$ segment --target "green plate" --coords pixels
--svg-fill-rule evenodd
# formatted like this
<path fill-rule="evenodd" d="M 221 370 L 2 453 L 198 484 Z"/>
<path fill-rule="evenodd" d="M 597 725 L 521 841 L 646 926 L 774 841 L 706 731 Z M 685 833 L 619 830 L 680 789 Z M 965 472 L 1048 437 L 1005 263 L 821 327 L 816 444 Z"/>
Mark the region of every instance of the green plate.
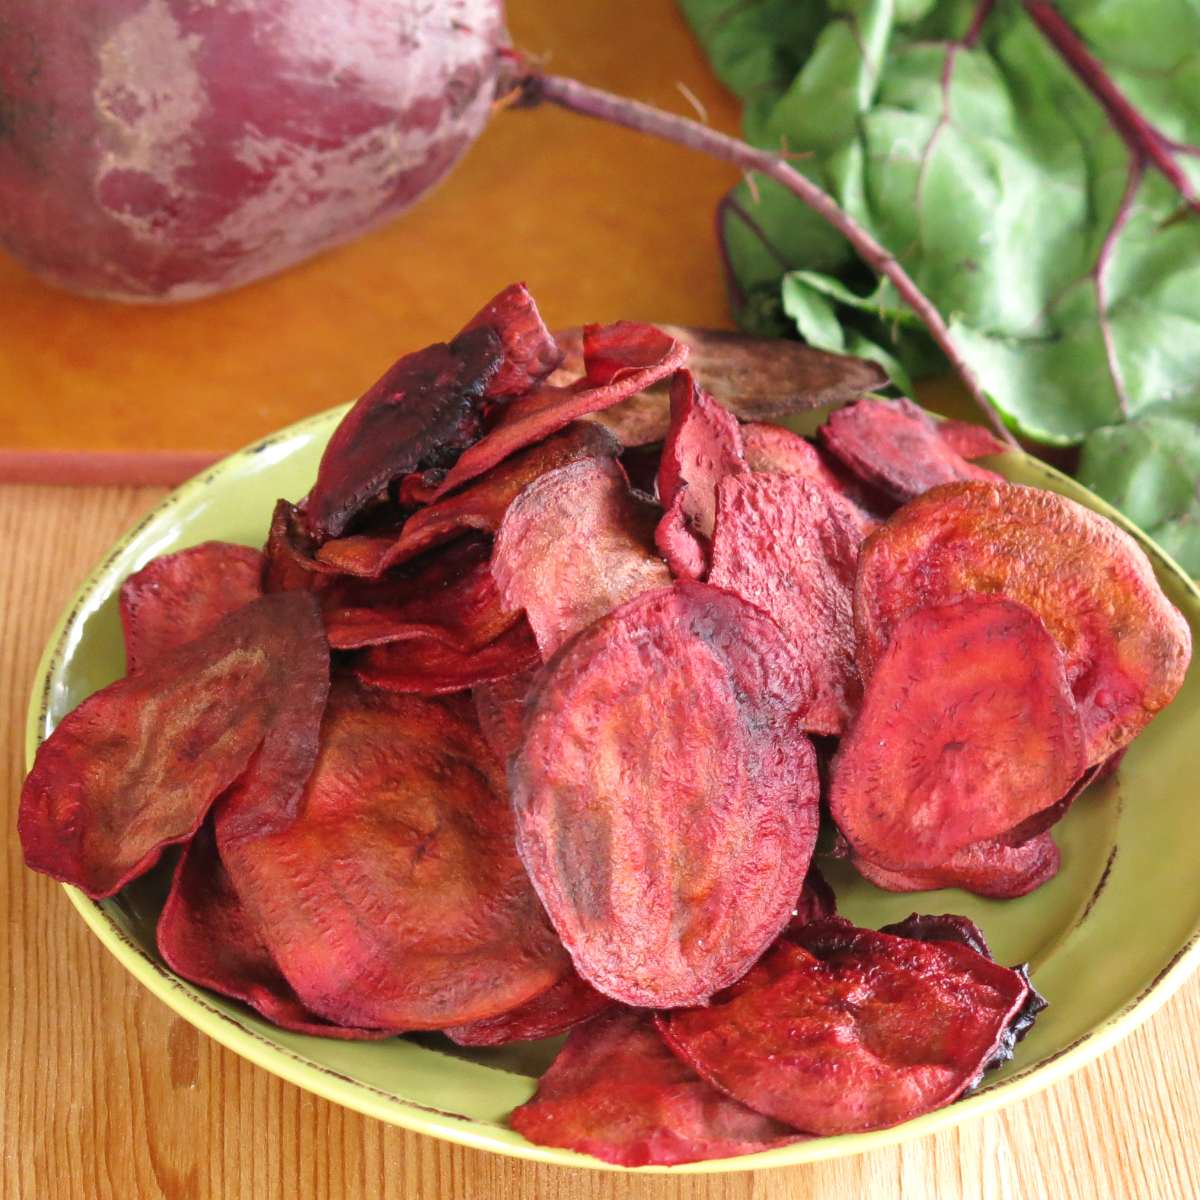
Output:
<path fill-rule="evenodd" d="M 1027 898 L 1003 903 L 951 891 L 911 896 L 879 892 L 838 863 L 828 871 L 845 915 L 870 928 L 920 910 L 965 913 L 981 925 L 1001 962 L 1031 962 L 1035 982 L 1052 1002 L 1011 1062 L 972 1097 L 902 1126 L 872 1133 L 817 1139 L 746 1157 L 652 1170 L 715 1172 L 792 1164 L 855 1153 L 931 1133 L 1029 1095 L 1092 1059 L 1148 1016 L 1179 986 L 1200 957 L 1200 830 L 1192 788 L 1200 773 L 1200 739 L 1195 736 L 1200 676 L 1194 666 L 1179 697 L 1133 745 L 1116 778 L 1091 790 L 1054 831 L 1064 859 L 1059 876 Z M 529 1097 L 557 1042 L 479 1051 L 458 1050 L 435 1034 L 367 1044 L 327 1040 L 279 1031 L 242 1008 L 179 980 L 163 966 L 154 949 L 153 926 L 164 885 L 161 873 L 100 904 L 67 887 L 68 896 L 101 941 L 135 977 L 191 1024 L 246 1058 L 303 1088 L 381 1120 L 499 1153 L 571 1166 L 604 1166 L 593 1158 L 528 1143 L 505 1126 L 506 1113 Z M 155 556 L 213 538 L 261 545 L 276 497 L 299 497 L 309 489 L 323 447 L 345 409 L 311 418 L 236 454 L 178 489 L 116 545 L 75 596 L 53 635 L 37 674 L 27 727 L 27 762 L 58 720 L 88 695 L 123 673 L 123 651 L 116 601 L 119 583 Z M 1012 451 L 991 462 L 1010 479 L 1061 492 L 1129 527 L 1150 556 L 1164 590 L 1198 632 L 1200 592 L 1162 552 L 1084 488 L 1032 458 Z"/>

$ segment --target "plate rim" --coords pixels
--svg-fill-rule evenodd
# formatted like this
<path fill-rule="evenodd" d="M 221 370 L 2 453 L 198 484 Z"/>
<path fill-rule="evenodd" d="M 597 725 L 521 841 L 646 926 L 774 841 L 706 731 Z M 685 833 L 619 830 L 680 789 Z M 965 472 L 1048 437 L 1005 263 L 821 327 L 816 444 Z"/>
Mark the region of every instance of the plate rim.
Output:
<path fill-rule="evenodd" d="M 131 976 L 184 1020 L 234 1053 L 291 1084 L 364 1115 L 415 1132 L 526 1161 L 575 1168 L 649 1174 L 713 1174 L 801 1165 L 880 1149 L 948 1129 L 1034 1095 L 1098 1058 L 1161 1008 L 1200 965 L 1200 923 L 1146 987 L 1109 1018 L 1055 1054 L 974 1095 L 899 1125 L 881 1130 L 811 1139 L 756 1154 L 667 1166 L 626 1167 L 566 1149 L 494 1136 L 489 1130 L 503 1127 L 402 1099 L 320 1064 L 271 1040 L 209 1004 L 206 991 L 176 976 L 129 938 L 109 914 L 106 901 L 94 901 L 69 884 L 59 884 L 88 927 Z M 295 422 L 220 459 L 172 490 L 113 543 L 68 600 L 47 641 L 35 671 L 26 718 L 24 755 L 26 772 L 31 769 L 47 707 L 52 672 L 68 646 L 68 633 L 116 560 L 143 529 L 277 443 L 312 436 L 334 426 L 351 405 L 342 404 Z M 1164 549 L 1088 488 L 1022 449 L 1007 450 L 1052 483 L 1062 482 L 1088 493 L 1089 505 L 1127 532 L 1162 570 L 1174 577 L 1200 611 L 1200 588 Z"/>

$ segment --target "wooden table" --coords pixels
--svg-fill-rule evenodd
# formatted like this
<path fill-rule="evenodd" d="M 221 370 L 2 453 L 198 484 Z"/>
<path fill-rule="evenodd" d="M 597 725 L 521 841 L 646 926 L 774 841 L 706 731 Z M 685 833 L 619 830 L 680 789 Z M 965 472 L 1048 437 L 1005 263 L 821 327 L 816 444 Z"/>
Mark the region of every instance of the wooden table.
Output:
<path fill-rule="evenodd" d="M 56 884 L 22 868 L 16 837 L 10 833 L 0 870 L 4 929 L 0 1032 L 0 1196 L 7 1200 L 367 1200 L 805 1200 L 957 1200 L 1192 1200 L 1200 1195 L 1200 1049 L 1200 978 L 1193 979 L 1164 1009 L 1111 1053 L 1047 1092 L 986 1119 L 898 1148 L 826 1164 L 723 1177 L 638 1178 L 529 1165 L 407 1133 L 335 1107 L 285 1084 L 205 1038 L 133 982 L 90 934 Z M 14 830 L 26 701 L 38 657 L 61 608 L 105 548 L 164 493 L 152 488 L 0 485 L 0 757 L 6 829 Z"/>

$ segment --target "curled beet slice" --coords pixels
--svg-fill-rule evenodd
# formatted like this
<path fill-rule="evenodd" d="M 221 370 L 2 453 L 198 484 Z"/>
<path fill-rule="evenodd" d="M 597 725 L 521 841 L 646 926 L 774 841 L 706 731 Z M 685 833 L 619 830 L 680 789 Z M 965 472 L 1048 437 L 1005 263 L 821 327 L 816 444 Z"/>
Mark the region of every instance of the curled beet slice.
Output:
<path fill-rule="evenodd" d="M 533 298 L 524 283 L 515 283 L 506 288 L 490 301 L 464 328 L 463 333 L 482 328 L 491 330 L 498 337 L 503 354 L 501 365 L 488 381 L 485 394 L 488 399 L 504 399 L 523 394 L 551 373 L 562 361 L 562 351 L 542 321 Z"/>
<path fill-rule="evenodd" d="M 282 974 L 234 890 L 218 855 L 210 819 L 205 822 L 183 851 L 173 877 L 172 886 L 157 924 L 156 938 L 159 951 L 168 966 L 180 976 L 220 994 L 241 1001 L 281 1028 L 310 1035 L 359 1040 L 390 1036 L 388 1031 L 349 1027 L 327 1021 L 306 1009 Z"/>
<path fill-rule="evenodd" d="M 577 631 L 640 593 L 670 583 L 668 570 L 653 551 L 652 534 L 658 509 L 632 494 L 620 466 L 612 458 L 580 460 L 541 475 L 510 504 L 496 537 L 491 564 L 503 608 L 525 612 L 536 636 L 544 660 Z"/>
<path fill-rule="evenodd" d="M 231 797 L 217 812 L 217 843 L 231 881 L 285 977 L 307 1008 L 332 1021 L 379 1029 L 438 1029 L 497 1016 L 538 995 L 566 974 L 570 963 L 543 914 L 516 854 L 511 810 L 506 801 L 503 770 L 459 705 L 365 689 L 341 680 L 330 694 L 316 767 L 299 798 L 264 792 L 246 799 Z"/>
<path fill-rule="evenodd" d="M 655 527 L 654 540 L 656 546 L 675 578 L 701 580 L 707 574 L 710 549 L 708 539 L 692 530 L 685 512 L 687 487 L 681 487 L 675 494 L 667 509 Z"/>
<path fill-rule="evenodd" d="M 857 707 L 862 693 L 854 651 L 853 587 L 862 531 L 847 504 L 829 490 L 802 477 L 758 473 L 724 476 L 717 485 L 717 510 L 708 582 L 734 593 L 763 610 L 778 623 L 794 653 L 804 660 L 815 688 L 810 707 L 799 716 L 803 729 L 822 734 L 841 734 Z"/>
<path fill-rule="evenodd" d="M 864 545 L 856 587 L 855 614 L 859 662 L 865 678 L 884 651 L 898 622 L 915 609 L 940 604 L 967 593 L 994 593 L 1021 602 L 1036 612 L 1064 652 L 1068 677 L 1085 726 L 1088 763 L 1099 762 L 1128 743 L 1179 692 L 1191 655 L 1190 627 L 1160 589 L 1146 555 L 1129 536 L 1106 519 L 1055 493 L 1002 482 L 964 482 L 941 487 L 901 509 Z"/>
<path fill-rule="evenodd" d="M 638 597 L 580 632 L 544 670 L 526 716 L 524 741 L 509 770 L 520 850 L 533 882 L 580 975 L 604 993 L 629 1004 L 656 1008 L 699 1003 L 740 976 L 788 922 L 807 869 L 816 836 L 819 791 L 813 747 L 790 721 L 807 686 L 778 628 L 766 615 L 725 591 L 683 581 Z"/>
<path fill-rule="evenodd" d="M 540 994 L 509 1012 L 471 1024 L 452 1027 L 444 1031 L 452 1041 L 465 1046 L 493 1046 L 558 1036 L 614 1006 L 614 1002 L 593 988 L 572 971 L 564 978 Z"/>
<path fill-rule="evenodd" d="M 995 899 L 1012 899 L 1028 894 L 1057 874 L 1061 861 L 1059 851 L 1050 834 L 1046 832 L 1023 841 L 1019 846 L 1009 845 L 1002 839 L 980 842 L 960 849 L 938 867 L 921 870 L 898 870 L 876 865 L 863 857 L 853 856 L 854 866 L 864 878 L 881 889 L 894 892 L 912 892 L 954 888 Z"/>
<path fill-rule="evenodd" d="M 936 421 L 910 401 L 867 398 L 832 413 L 819 431 L 823 445 L 860 479 L 903 504 L 933 487 L 956 480 L 992 480 L 1000 477 L 965 460 L 940 436 Z"/>
<path fill-rule="evenodd" d="M 709 1082 L 758 1111 L 811 1134 L 830 1135 L 889 1127 L 949 1104 L 971 1086 L 1002 1045 L 1030 990 L 1024 977 L 959 944 L 921 941 L 858 929 L 838 919 L 810 924 L 796 934 L 796 942 L 783 940 L 742 979 L 708 1007 L 662 1014 L 658 1024 L 668 1044 Z"/>
<path fill-rule="evenodd" d="M 624 1166 L 667 1165 L 755 1153 L 797 1140 L 795 1130 L 755 1112 L 711 1087 L 664 1045 L 650 1015 L 624 1009 L 597 1017 L 574 1030 L 539 1084 L 534 1098 L 511 1113 L 511 1126 L 535 1143 L 564 1147 Z"/>
<path fill-rule="evenodd" d="M 263 577 L 263 590 L 272 593 L 294 590 L 318 590 L 326 585 L 328 575 L 337 574 L 337 568 L 321 563 L 315 558 L 318 542 L 309 529 L 303 508 L 280 498 L 275 506 L 264 552 L 266 562 Z"/>
<path fill-rule="evenodd" d="M 815 865 L 810 865 L 801 893 L 796 903 L 795 910 L 784 932 L 785 936 L 789 936 L 802 927 L 816 921 L 837 916 L 837 906 L 835 894 L 819 869 Z"/>
<path fill-rule="evenodd" d="M 602 381 L 595 381 L 591 374 L 567 387 L 542 386 L 505 405 L 484 437 L 464 452 L 430 496 L 433 501 L 479 476 L 524 447 L 540 441 L 579 418 L 608 407 L 673 373 L 686 359 L 688 348 L 652 327 L 631 322 L 619 322 L 612 326 L 585 327 L 585 351 L 590 342 L 603 357 Z"/>
<path fill-rule="evenodd" d="M 154 660 L 160 653 L 207 633 L 220 619 L 262 595 L 263 556 L 259 551 L 241 545 L 212 541 L 172 554 L 157 557 L 123 583 L 118 597 L 125 639 L 127 671 L 131 673 Z"/>
<path fill-rule="evenodd" d="M 914 612 L 899 623 L 868 681 L 861 709 L 833 762 L 829 800 L 831 814 L 857 855 L 877 864 L 905 871 L 938 868 L 965 846 L 998 837 L 1061 798 L 1085 767 L 1083 729 L 1066 677 L 1061 652 L 1033 610 L 1003 598 L 978 595 Z"/>
<path fill-rule="evenodd" d="M 954 942 L 965 946 L 988 959 L 993 957 L 983 932 L 970 918 L 955 914 L 919 914 L 914 912 L 902 921 L 883 926 L 879 932 L 922 941 Z"/>
<path fill-rule="evenodd" d="M 179 647 L 162 652 L 143 669 L 95 693 L 65 717 L 41 747 L 22 790 L 18 826 L 27 865 L 76 886 L 93 898 L 107 897 L 154 865 L 165 847 L 192 837 L 217 796 L 241 776 L 275 723 L 288 720 L 288 710 L 323 701 L 328 671 L 328 651 L 313 597 L 301 592 L 257 599 L 224 618 L 207 633 Z"/>

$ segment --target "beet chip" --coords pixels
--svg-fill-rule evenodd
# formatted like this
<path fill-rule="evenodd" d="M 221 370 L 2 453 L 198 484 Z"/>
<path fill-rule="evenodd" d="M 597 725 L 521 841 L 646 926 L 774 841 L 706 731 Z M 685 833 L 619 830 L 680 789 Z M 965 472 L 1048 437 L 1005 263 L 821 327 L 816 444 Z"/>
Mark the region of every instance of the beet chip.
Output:
<path fill-rule="evenodd" d="M 129 674 L 153 661 L 163 652 L 207 633 L 220 619 L 262 595 L 263 558 L 261 552 L 241 545 L 212 541 L 176 553 L 155 558 L 121 585 L 119 603 L 125 638 L 127 667 Z"/>
<path fill-rule="evenodd" d="M 1180 689 L 1191 655 L 1190 627 L 1160 589 L 1148 560 L 1133 539 L 1104 518 L 1055 493 L 1012 484 L 964 482 L 940 488 L 900 510 L 863 547 L 856 589 L 855 612 L 859 663 L 865 679 L 883 652 L 897 623 L 912 610 L 945 602 L 966 593 L 997 593 L 1027 605 L 1037 613 L 1063 650 L 1068 676 L 1087 734 L 1087 762 L 1096 763 L 1127 744 Z"/>
<path fill-rule="evenodd" d="M 670 583 L 669 572 L 650 547 L 657 508 L 632 494 L 620 466 L 612 459 L 583 459 L 542 475 L 526 488 L 509 507 L 495 540 L 491 566 L 504 609 L 525 611 L 544 660 L 576 632 L 641 593 Z"/>
<path fill-rule="evenodd" d="M 244 1002 L 278 1027 L 305 1034 L 347 1039 L 366 1039 L 390 1036 L 389 1031 L 353 1028 L 331 1023 L 308 1011 L 283 977 L 233 889 L 217 852 L 210 821 L 206 821 L 184 850 L 176 869 L 172 886 L 157 925 L 156 938 L 160 954 L 175 973 L 220 994 Z"/>
<path fill-rule="evenodd" d="M 976 424 L 958 420 L 947 419 L 936 422 L 938 435 L 947 446 L 963 458 L 969 461 L 1006 452 L 1010 448 L 985 427 Z"/>
<path fill-rule="evenodd" d="M 959 944 L 922 942 L 859 929 L 837 919 L 810 925 L 796 934 L 799 945 L 783 940 L 742 979 L 709 1007 L 660 1016 L 658 1024 L 669 1045 L 716 1087 L 765 1114 L 812 1134 L 831 1135 L 889 1127 L 946 1105 L 971 1086 L 1002 1045 L 1030 990 L 1023 976 Z"/>
<path fill-rule="evenodd" d="M 459 705 L 362 689 L 342 680 L 329 695 L 317 765 L 299 798 L 263 793 L 241 804 L 233 796 L 217 810 L 217 844 L 233 885 L 283 973 L 306 1007 L 331 1021 L 377 1029 L 440 1029 L 503 1014 L 542 992 L 569 972 L 569 963 L 542 912 L 517 856 L 502 769 Z"/>
<path fill-rule="evenodd" d="M 725 591 L 681 580 L 672 587 L 643 594 L 579 633 L 544 670 L 526 716 L 524 744 L 508 769 L 521 854 L 548 913 L 584 978 L 611 997 L 637 1006 L 662 1007 L 699 1003 L 743 974 L 787 923 L 804 880 L 816 836 L 819 788 L 812 744 L 793 726 L 790 715 L 807 702 L 807 687 L 778 628 L 766 615 Z"/>
<path fill-rule="evenodd" d="M 958 849 L 999 836 L 1062 798 L 1085 767 L 1083 729 L 1067 682 L 1060 650 L 1031 609 L 1003 598 L 976 596 L 913 613 L 898 624 L 867 685 L 862 708 L 833 761 L 829 800 L 831 814 L 857 855 L 878 864 L 906 871 L 941 867 Z"/>
<path fill-rule="evenodd" d="M 532 1041 L 559 1035 L 614 1006 L 614 1002 L 593 988 L 573 972 L 542 993 L 510 1012 L 468 1025 L 452 1027 L 444 1031 L 452 1041 L 465 1046 L 495 1046 L 521 1041 Z"/>
<path fill-rule="evenodd" d="M 296 590 L 317 590 L 325 586 L 327 576 L 337 573 L 337 569 L 317 561 L 315 557 L 317 542 L 308 529 L 306 517 L 302 507 L 280 498 L 275 506 L 265 548 L 265 566 L 263 578 L 263 590 L 268 593 Z"/>
<path fill-rule="evenodd" d="M 881 889 L 894 892 L 911 892 L 956 888 L 989 898 L 1010 899 L 1028 894 L 1057 874 L 1061 860 L 1057 846 L 1047 831 L 1014 847 L 999 839 L 976 843 L 959 850 L 940 866 L 925 870 L 896 870 L 876 865 L 858 855 L 851 859 L 862 877 Z"/>
<path fill-rule="evenodd" d="M 621 447 L 608 432 L 593 424 L 578 422 L 567 426 L 563 431 L 513 456 L 488 472 L 473 485 L 410 515 L 398 536 L 356 535 L 328 542 L 316 553 L 319 560 L 347 573 L 371 577 L 470 530 L 495 533 L 509 505 L 525 486 L 546 472 L 579 459 L 593 457 L 615 457 Z"/>
<path fill-rule="evenodd" d="M 523 725 L 526 699 L 530 692 L 540 664 L 540 658 L 535 666 L 476 686 L 472 689 L 472 698 L 482 735 L 498 758 L 504 763 L 519 749 L 523 739 Z"/>
<path fill-rule="evenodd" d="M 940 436 L 937 422 L 908 400 L 864 399 L 832 413 L 819 431 L 824 445 L 858 477 L 903 504 L 935 486 L 957 480 L 994 480 L 1000 477 L 967 461 Z"/>
<path fill-rule="evenodd" d="M 676 493 L 668 508 L 655 527 L 654 540 L 656 547 L 668 565 L 673 576 L 679 579 L 702 580 L 708 570 L 708 560 L 710 549 L 707 538 L 692 531 L 685 513 L 687 487 L 681 487 Z"/>
<path fill-rule="evenodd" d="M 785 929 L 784 936 L 789 936 L 802 927 L 816 921 L 837 916 L 836 897 L 831 887 L 817 867 L 810 865 L 801 894 L 796 903 L 794 914 Z"/>
<path fill-rule="evenodd" d="M 289 707 L 301 710 L 312 700 L 323 701 L 321 675 L 327 676 L 328 652 L 315 603 L 309 594 L 295 592 L 258 599 L 224 618 L 206 634 L 160 655 L 144 668 L 91 696 L 65 717 L 41 747 L 22 791 L 18 826 L 27 865 L 78 887 L 94 899 L 109 896 L 154 865 L 165 847 L 192 837 L 215 799 L 243 773 L 274 725 L 289 722 Z"/>
<path fill-rule="evenodd" d="M 606 381 L 594 382 L 588 376 L 567 387 L 543 386 L 507 404 L 485 436 L 462 454 L 430 497 L 435 500 L 484 473 L 523 447 L 539 442 L 579 418 L 608 407 L 671 374 L 685 361 L 688 348 L 652 327 L 631 322 L 619 322 L 611 326 L 585 326 L 585 347 L 589 341 L 604 349 Z"/>
<path fill-rule="evenodd" d="M 544 324 L 532 297 L 523 283 L 510 285 L 490 301 L 464 328 L 463 333 L 480 328 L 490 329 L 499 337 L 503 353 L 503 362 L 488 382 L 485 394 L 488 399 L 503 399 L 523 394 L 551 373 L 561 363 L 562 351 Z"/>
<path fill-rule="evenodd" d="M 842 498 L 805 478 L 772 474 L 724 476 L 717 486 L 717 512 L 708 582 L 736 594 L 763 610 L 778 623 L 794 653 L 804 661 L 815 685 L 811 707 L 800 716 L 803 729 L 822 734 L 841 734 L 858 705 L 862 693 L 854 654 L 853 587 L 862 531 L 854 515 Z"/>
<path fill-rule="evenodd" d="M 883 926 L 879 932 L 922 941 L 938 941 L 958 943 L 990 959 L 994 957 L 982 931 L 974 922 L 965 916 L 954 914 L 919 914 L 914 912 L 902 921 Z"/>
<path fill-rule="evenodd" d="M 754 1153 L 799 1140 L 794 1130 L 752 1111 L 708 1085 L 664 1045 L 649 1015 L 624 1009 L 592 1019 L 574 1031 L 538 1085 L 534 1098 L 511 1113 L 510 1125 L 531 1142 L 567 1148 L 624 1166 L 668 1165 Z"/>

